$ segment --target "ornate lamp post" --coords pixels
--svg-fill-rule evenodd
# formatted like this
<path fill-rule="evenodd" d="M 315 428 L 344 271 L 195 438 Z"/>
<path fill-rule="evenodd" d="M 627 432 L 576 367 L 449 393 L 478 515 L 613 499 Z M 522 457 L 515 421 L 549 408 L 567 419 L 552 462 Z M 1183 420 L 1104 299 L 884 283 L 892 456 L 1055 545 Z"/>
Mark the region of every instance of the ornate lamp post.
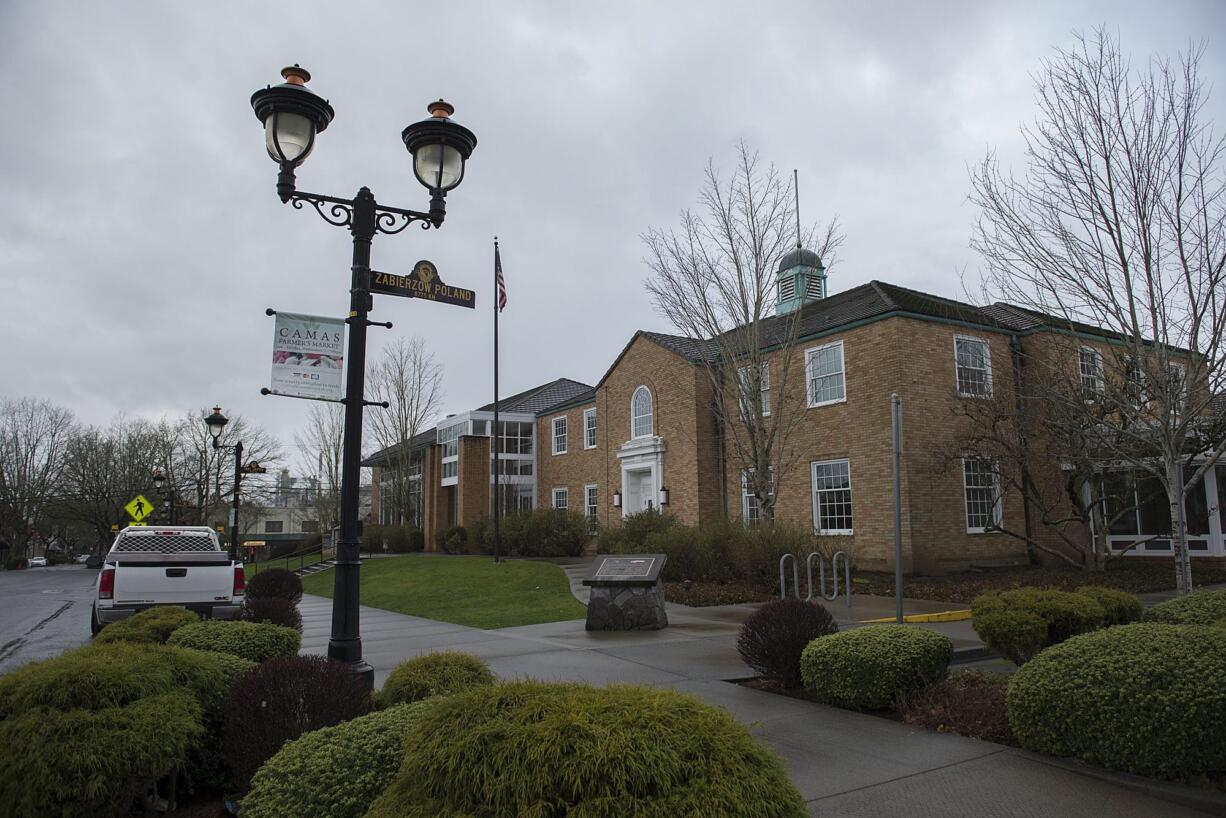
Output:
<path fill-rule="evenodd" d="M 169 486 L 166 485 L 167 479 L 163 472 L 159 470 L 154 472 L 153 479 L 154 485 L 156 490 L 164 495 L 163 505 L 168 514 L 168 520 L 170 525 L 175 525 L 176 510 L 175 505 L 176 496 L 173 484 Z"/>
<path fill-rule="evenodd" d="M 240 502 L 240 488 L 242 476 L 242 463 L 243 443 L 239 441 L 231 446 L 222 445 L 219 441 L 221 434 L 228 422 L 228 418 L 221 414 L 220 406 L 215 406 L 211 415 L 205 417 L 204 421 L 212 438 L 212 447 L 216 450 L 233 450 L 235 458 L 234 462 L 235 466 L 232 505 L 229 522 L 230 534 L 230 560 L 237 561 L 238 545 L 238 518 Z"/>
<path fill-rule="evenodd" d="M 473 133 L 449 118 L 455 109 L 441 99 L 427 106 L 431 117 L 405 127 L 400 137 L 412 157 L 415 177 L 431 193 L 428 213 L 378 204 L 370 190 L 363 186 L 352 200 L 296 190 L 295 171 L 312 152 L 317 134 L 324 131 L 335 115 L 331 105 L 306 87 L 311 74 L 296 64 L 281 71 L 286 83 L 256 91 L 251 98 L 252 109 L 264 126 L 268 153 L 279 167 L 276 189 L 281 201 L 299 209 L 307 202 L 327 223 L 350 230 L 353 242 L 345 398 L 339 538 L 336 551 L 333 614 L 328 657 L 347 663 L 373 686 L 373 669 L 363 660 L 359 630 L 359 581 L 360 559 L 359 483 L 363 409 L 368 403 L 364 397 L 366 331 L 370 306 L 370 247 L 375 234 L 397 234 L 416 221 L 424 229 L 441 227 L 445 216 L 445 195 L 463 180 L 465 164 L 478 142 Z"/>

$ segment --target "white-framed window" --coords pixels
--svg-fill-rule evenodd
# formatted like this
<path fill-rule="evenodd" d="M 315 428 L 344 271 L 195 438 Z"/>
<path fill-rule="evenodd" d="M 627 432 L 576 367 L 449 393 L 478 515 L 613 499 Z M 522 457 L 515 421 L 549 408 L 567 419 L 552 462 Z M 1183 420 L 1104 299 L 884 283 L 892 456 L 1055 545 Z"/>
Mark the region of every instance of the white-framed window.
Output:
<path fill-rule="evenodd" d="M 567 417 L 565 415 L 552 418 L 552 455 L 566 454 L 567 450 Z"/>
<path fill-rule="evenodd" d="M 552 508 L 559 510 L 568 510 L 568 488 L 552 488 Z"/>
<path fill-rule="evenodd" d="M 1091 347 L 1084 347 L 1079 348 L 1078 361 L 1080 378 L 1083 391 L 1087 397 L 1099 397 L 1103 394 L 1105 387 L 1103 368 L 1103 360 L 1101 352 Z"/>
<path fill-rule="evenodd" d="M 584 449 L 590 449 L 595 448 L 597 444 L 597 417 L 595 408 L 585 409 L 583 414 L 584 426 Z"/>
<path fill-rule="evenodd" d="M 284 529 L 284 522 L 280 521 L 266 520 L 264 529 L 265 533 L 283 533 Z"/>
<path fill-rule="evenodd" d="M 748 527 L 756 527 L 762 517 L 759 501 L 750 484 L 750 476 L 754 473 L 755 469 L 743 469 L 741 475 L 743 523 Z M 773 466 L 771 472 L 770 496 L 774 497 Z"/>
<path fill-rule="evenodd" d="M 770 383 L 769 366 L 768 362 L 762 362 L 759 366 L 760 375 L 757 390 L 758 399 L 755 398 L 751 366 L 743 366 L 738 368 L 740 410 L 743 417 L 747 417 L 754 408 L 759 407 L 761 416 L 769 416 L 771 412 Z"/>
<path fill-rule="evenodd" d="M 992 396 L 992 375 L 989 343 L 986 339 L 960 335 L 956 335 L 954 340 L 957 390 L 959 396 L 966 397 L 986 398 Z"/>
<path fill-rule="evenodd" d="M 1002 525 L 1002 500 L 999 470 L 996 464 L 990 459 L 973 457 L 967 457 L 962 459 L 967 533 L 982 533 Z"/>
<path fill-rule="evenodd" d="M 819 461 L 811 463 L 811 475 L 813 494 L 813 510 L 814 530 L 820 535 L 851 535 L 854 530 L 849 459 Z"/>
<path fill-rule="evenodd" d="M 590 531 L 595 531 L 597 524 L 598 498 L 598 487 L 594 484 L 589 484 L 584 486 L 585 512 L 585 516 L 588 521 Z"/>
<path fill-rule="evenodd" d="M 844 354 L 843 341 L 837 341 L 832 343 L 806 350 L 806 373 L 808 400 L 808 407 L 815 407 L 846 401 Z"/>
<path fill-rule="evenodd" d="M 648 437 L 654 434 L 654 418 L 652 394 L 647 387 L 640 385 L 633 393 L 631 404 L 631 420 L 632 438 Z"/>

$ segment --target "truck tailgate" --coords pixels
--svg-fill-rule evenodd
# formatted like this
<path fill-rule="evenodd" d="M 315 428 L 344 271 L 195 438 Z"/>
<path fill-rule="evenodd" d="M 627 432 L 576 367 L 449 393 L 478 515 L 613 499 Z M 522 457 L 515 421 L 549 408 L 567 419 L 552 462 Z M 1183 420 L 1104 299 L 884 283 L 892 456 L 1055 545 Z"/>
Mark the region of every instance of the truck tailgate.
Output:
<path fill-rule="evenodd" d="M 114 604 L 118 606 L 133 604 L 179 604 L 230 601 L 233 592 L 234 569 L 227 559 L 223 564 L 202 554 L 199 560 L 183 559 L 187 554 L 179 554 L 177 559 L 119 559 L 115 565 Z"/>

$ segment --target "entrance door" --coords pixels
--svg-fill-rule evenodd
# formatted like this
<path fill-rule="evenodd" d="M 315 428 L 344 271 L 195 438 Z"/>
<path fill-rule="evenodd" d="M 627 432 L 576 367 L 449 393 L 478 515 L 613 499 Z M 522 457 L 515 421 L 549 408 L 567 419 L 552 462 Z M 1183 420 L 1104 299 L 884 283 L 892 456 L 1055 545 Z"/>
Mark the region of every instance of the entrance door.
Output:
<path fill-rule="evenodd" d="M 654 508 L 654 489 L 651 469 L 638 470 L 625 472 L 625 495 L 623 503 L 623 515 L 627 516 Z"/>

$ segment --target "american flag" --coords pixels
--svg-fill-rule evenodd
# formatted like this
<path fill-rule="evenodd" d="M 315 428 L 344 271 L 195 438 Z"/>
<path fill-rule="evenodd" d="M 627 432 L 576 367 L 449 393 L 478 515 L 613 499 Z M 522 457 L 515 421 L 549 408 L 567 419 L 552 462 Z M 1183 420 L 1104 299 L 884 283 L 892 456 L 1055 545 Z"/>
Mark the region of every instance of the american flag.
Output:
<path fill-rule="evenodd" d="M 497 308 L 500 313 L 507 306 L 507 291 L 502 269 L 498 244 L 496 240 L 495 245 L 495 268 L 497 291 Z"/>

